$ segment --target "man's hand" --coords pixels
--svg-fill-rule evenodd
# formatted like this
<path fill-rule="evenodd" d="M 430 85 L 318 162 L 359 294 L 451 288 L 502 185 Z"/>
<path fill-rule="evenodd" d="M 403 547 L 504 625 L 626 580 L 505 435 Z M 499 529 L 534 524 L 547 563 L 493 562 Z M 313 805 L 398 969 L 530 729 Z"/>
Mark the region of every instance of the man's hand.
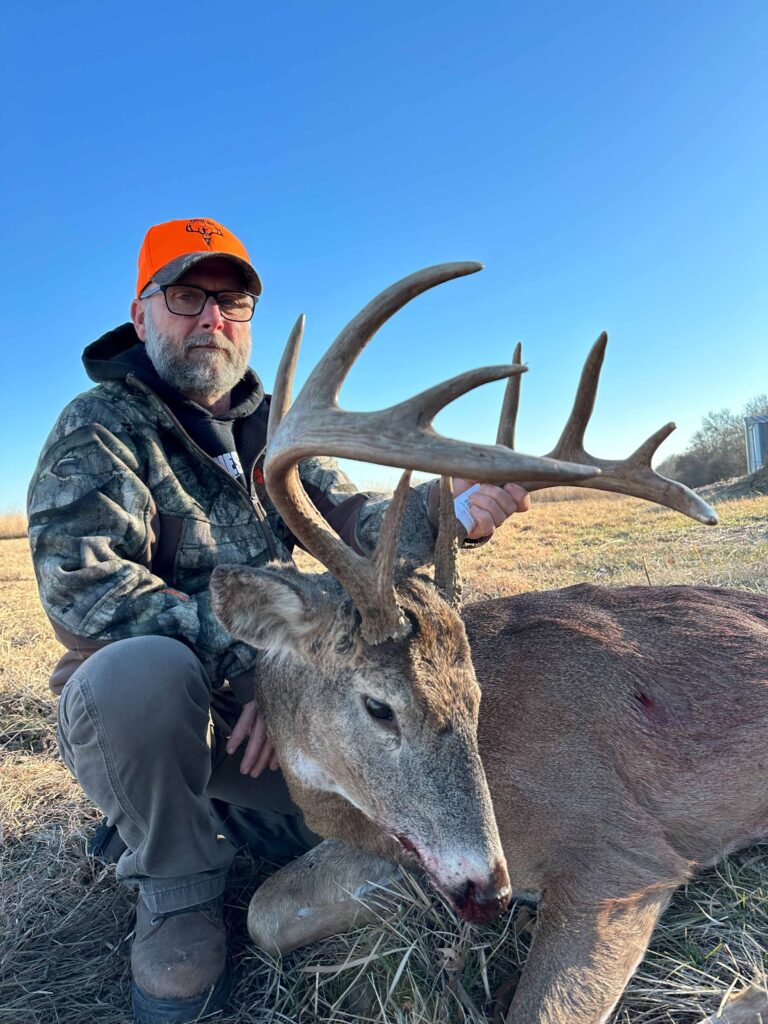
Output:
<path fill-rule="evenodd" d="M 228 754 L 233 755 L 248 736 L 248 740 L 239 771 L 243 774 L 248 774 L 253 778 L 257 778 L 268 765 L 271 770 L 278 769 L 278 762 L 273 746 L 267 737 L 265 719 L 257 710 L 255 700 L 244 704 L 238 720 L 227 742 L 226 749 Z"/>
<path fill-rule="evenodd" d="M 517 484 L 508 483 L 501 487 L 491 484 L 483 483 L 470 497 L 470 511 L 475 525 L 468 535 L 468 539 L 476 540 L 488 538 L 512 514 L 530 511 L 530 499 L 527 491 Z M 455 498 L 471 486 L 474 482 L 458 478 L 453 478 L 453 493 Z"/>

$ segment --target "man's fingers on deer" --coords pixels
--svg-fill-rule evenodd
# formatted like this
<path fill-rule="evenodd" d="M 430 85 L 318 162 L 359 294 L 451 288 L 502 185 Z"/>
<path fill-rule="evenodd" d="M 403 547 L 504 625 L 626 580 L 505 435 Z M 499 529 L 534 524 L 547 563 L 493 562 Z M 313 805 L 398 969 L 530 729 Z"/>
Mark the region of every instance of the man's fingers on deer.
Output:
<path fill-rule="evenodd" d="M 240 769 L 243 774 L 247 774 L 251 773 L 256 764 L 263 749 L 266 739 L 266 726 L 263 716 L 257 714 L 254 720 L 244 755 L 243 756 Z"/>
<path fill-rule="evenodd" d="M 257 778 L 265 769 L 271 763 L 274 756 L 274 751 L 271 742 L 266 738 L 257 758 L 256 762 L 250 772 L 251 778 Z"/>
<path fill-rule="evenodd" d="M 228 740 L 226 746 L 227 754 L 233 754 L 250 733 L 254 721 L 257 715 L 255 700 L 245 704 Z"/>

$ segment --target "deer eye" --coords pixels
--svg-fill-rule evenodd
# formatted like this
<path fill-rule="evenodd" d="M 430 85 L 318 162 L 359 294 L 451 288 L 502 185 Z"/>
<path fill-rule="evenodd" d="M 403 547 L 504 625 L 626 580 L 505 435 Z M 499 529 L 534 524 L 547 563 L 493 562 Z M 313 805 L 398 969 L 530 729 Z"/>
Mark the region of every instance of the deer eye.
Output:
<path fill-rule="evenodd" d="M 394 719 L 394 712 L 390 706 L 371 697 L 365 697 L 365 705 L 368 712 L 372 717 L 378 720 L 391 721 Z"/>

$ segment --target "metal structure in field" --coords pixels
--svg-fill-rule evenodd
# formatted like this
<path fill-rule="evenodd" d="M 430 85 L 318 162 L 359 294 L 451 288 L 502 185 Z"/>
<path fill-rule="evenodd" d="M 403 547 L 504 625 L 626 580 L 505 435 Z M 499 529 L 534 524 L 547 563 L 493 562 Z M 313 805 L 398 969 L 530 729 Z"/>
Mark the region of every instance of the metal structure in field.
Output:
<path fill-rule="evenodd" d="M 746 450 L 747 454 L 747 472 L 751 474 L 768 464 L 768 415 L 754 415 L 744 417 Z"/>

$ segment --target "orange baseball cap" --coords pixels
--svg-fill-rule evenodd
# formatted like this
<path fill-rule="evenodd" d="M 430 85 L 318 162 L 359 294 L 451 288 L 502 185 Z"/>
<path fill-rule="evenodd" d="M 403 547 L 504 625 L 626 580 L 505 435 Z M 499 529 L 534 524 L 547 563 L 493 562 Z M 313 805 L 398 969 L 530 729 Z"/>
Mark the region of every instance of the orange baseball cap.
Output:
<path fill-rule="evenodd" d="M 256 295 L 261 295 L 262 284 L 243 244 L 224 226 L 209 218 L 193 218 L 186 220 L 174 220 L 150 227 L 145 236 L 138 256 L 137 298 L 151 280 L 160 285 L 171 284 L 198 262 L 212 256 L 228 257 L 239 265 L 244 274 L 246 289 Z"/>

